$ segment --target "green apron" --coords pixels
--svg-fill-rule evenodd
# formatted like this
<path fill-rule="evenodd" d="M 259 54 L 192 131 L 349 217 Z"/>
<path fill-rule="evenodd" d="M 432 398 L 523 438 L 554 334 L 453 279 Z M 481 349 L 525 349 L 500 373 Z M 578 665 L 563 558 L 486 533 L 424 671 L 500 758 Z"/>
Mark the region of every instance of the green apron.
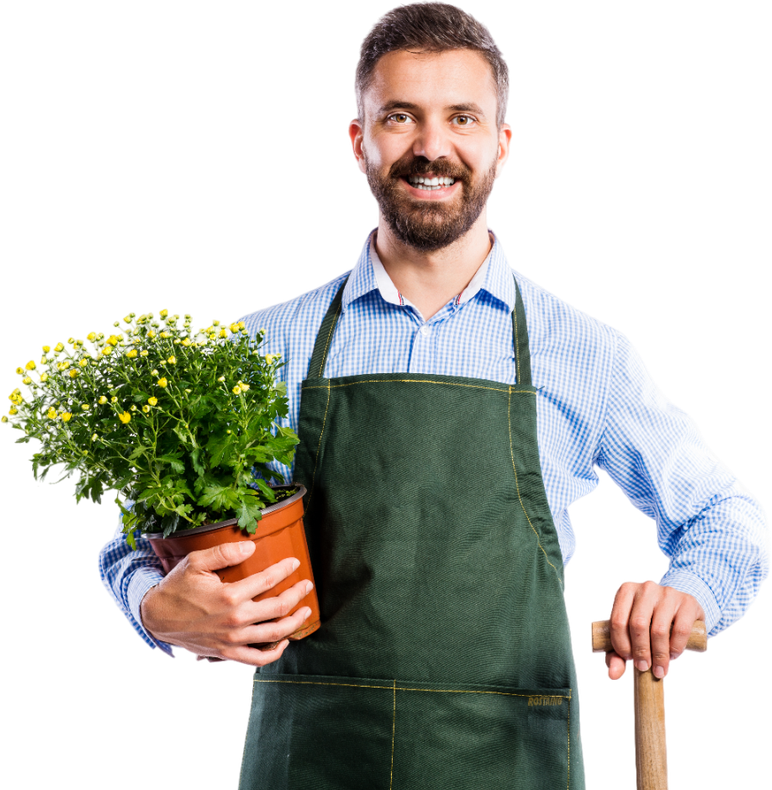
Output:
<path fill-rule="evenodd" d="M 305 521 L 323 620 L 319 631 L 289 646 L 280 660 L 256 672 L 240 788 L 339 790 L 502 790 L 580 790 L 584 787 L 575 674 L 563 593 L 562 555 L 543 486 L 537 443 L 535 389 L 531 384 L 527 329 L 520 291 L 512 314 L 517 385 L 450 376 L 399 373 L 323 378 L 326 355 L 341 309 L 342 286 L 322 323 L 302 393 L 295 478 L 308 488 Z"/>

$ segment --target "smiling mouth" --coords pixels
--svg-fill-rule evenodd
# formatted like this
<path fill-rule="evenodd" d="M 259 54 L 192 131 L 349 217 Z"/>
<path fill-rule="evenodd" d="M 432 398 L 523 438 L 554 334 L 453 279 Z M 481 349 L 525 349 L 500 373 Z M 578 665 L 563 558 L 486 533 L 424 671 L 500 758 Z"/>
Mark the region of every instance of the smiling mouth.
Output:
<path fill-rule="evenodd" d="M 455 178 L 444 176 L 435 176 L 431 177 L 416 175 L 410 175 L 405 177 L 409 184 L 415 188 L 421 190 L 430 191 L 442 189 L 455 183 Z"/>

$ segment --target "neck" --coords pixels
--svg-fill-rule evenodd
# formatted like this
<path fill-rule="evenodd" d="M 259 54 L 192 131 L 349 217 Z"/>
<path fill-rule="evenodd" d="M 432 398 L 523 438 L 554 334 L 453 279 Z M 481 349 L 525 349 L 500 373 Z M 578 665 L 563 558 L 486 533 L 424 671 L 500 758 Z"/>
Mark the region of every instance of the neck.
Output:
<path fill-rule="evenodd" d="M 420 251 L 405 244 L 395 237 L 381 217 L 379 222 L 376 243 L 376 251 L 385 269 L 395 286 L 420 312 L 427 321 L 452 299 L 465 289 L 489 253 L 492 245 L 488 231 L 486 215 L 484 211 L 466 234 L 447 247 L 431 252 Z"/>

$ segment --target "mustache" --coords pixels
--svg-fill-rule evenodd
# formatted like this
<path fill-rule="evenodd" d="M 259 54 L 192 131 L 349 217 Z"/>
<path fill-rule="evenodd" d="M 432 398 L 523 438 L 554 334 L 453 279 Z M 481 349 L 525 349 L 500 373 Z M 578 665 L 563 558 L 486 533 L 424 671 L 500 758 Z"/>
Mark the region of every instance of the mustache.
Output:
<path fill-rule="evenodd" d="M 462 165 L 453 163 L 446 159 L 441 158 L 431 161 L 424 157 L 416 157 L 410 154 L 396 161 L 390 168 L 389 175 L 393 178 L 404 178 L 410 176 L 423 176 L 430 173 L 437 176 L 454 178 L 456 180 L 467 180 L 469 169 Z"/>

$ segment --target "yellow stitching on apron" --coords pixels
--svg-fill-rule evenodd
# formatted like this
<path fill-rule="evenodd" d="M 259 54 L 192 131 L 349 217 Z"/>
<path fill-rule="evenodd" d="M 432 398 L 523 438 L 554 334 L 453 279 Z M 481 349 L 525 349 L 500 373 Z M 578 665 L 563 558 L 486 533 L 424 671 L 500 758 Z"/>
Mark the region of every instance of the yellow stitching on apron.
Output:
<path fill-rule="evenodd" d="M 447 689 L 436 689 L 397 687 L 395 681 L 393 686 L 385 685 L 351 684 L 344 683 L 313 681 L 301 681 L 255 678 L 253 682 L 258 683 L 275 683 L 301 685 L 309 685 L 387 690 L 398 691 L 408 691 L 438 693 L 459 693 L 482 694 L 521 697 L 528 698 L 545 696 L 543 695 L 481 690 Z M 565 695 L 549 695 L 556 697 L 560 697 L 569 701 L 572 699 L 572 689 L 569 689 L 569 693 Z"/>
<path fill-rule="evenodd" d="M 512 442 L 511 409 L 511 394 L 515 391 L 510 388 L 510 395 L 508 407 L 508 423 L 509 429 L 510 451 L 519 502 L 529 524 L 537 538 L 537 544 L 542 551 L 546 560 L 556 574 L 562 591 L 563 586 L 560 575 L 555 567 L 551 562 L 547 554 L 540 541 L 539 535 L 537 531 L 534 527 L 526 510 L 520 493 L 518 477 L 514 457 Z"/>
<path fill-rule="evenodd" d="M 315 478 L 321 446 L 323 434 L 325 429 L 327 416 L 329 407 L 330 398 L 329 379 L 327 388 L 328 394 L 322 428 L 319 439 L 315 461 L 314 469 L 310 486 L 308 504 L 306 510 L 310 509 L 311 502 L 315 485 Z"/>
<path fill-rule="evenodd" d="M 535 391 L 527 390 L 512 390 L 511 386 L 502 385 L 501 389 L 493 387 L 489 387 L 478 385 L 448 382 L 441 382 L 429 380 L 412 379 L 394 380 L 368 380 L 348 383 L 344 384 L 332 385 L 332 388 L 340 388 L 354 386 L 361 384 L 380 383 L 420 383 L 471 388 L 507 393 L 526 394 L 536 395 Z M 304 390 L 323 388 L 329 388 L 329 385 L 321 385 L 303 386 Z"/>
<path fill-rule="evenodd" d="M 393 711 L 392 734 L 391 762 L 390 777 L 390 782 L 389 789 L 391 790 L 393 781 L 394 748 L 395 742 L 396 707 L 396 680 L 393 681 Z"/>
<path fill-rule="evenodd" d="M 568 703 L 567 728 L 567 784 L 566 786 L 567 790 L 570 790 L 570 711 L 571 699 L 569 696 Z"/>

